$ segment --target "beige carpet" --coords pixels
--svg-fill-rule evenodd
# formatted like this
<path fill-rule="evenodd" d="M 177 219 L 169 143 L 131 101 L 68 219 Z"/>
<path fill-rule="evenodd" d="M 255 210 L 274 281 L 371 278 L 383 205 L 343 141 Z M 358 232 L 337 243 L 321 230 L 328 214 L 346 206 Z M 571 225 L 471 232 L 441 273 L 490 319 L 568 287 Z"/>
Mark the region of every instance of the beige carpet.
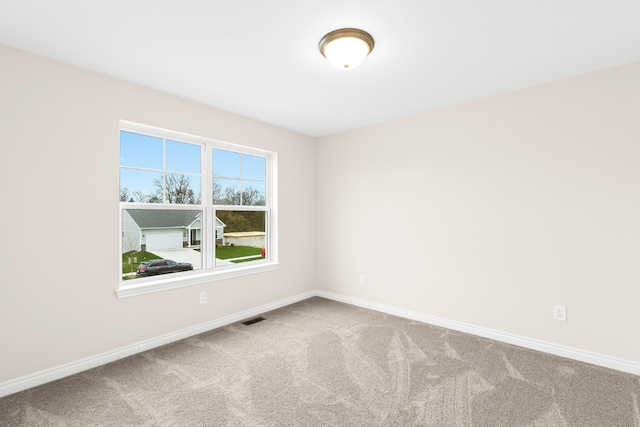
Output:
<path fill-rule="evenodd" d="M 0 426 L 384 426 L 640 426 L 640 377 L 556 357 L 319 298 L 314 298 L 264 314 L 266 320 L 249 326 L 238 323 L 0 399 Z"/>

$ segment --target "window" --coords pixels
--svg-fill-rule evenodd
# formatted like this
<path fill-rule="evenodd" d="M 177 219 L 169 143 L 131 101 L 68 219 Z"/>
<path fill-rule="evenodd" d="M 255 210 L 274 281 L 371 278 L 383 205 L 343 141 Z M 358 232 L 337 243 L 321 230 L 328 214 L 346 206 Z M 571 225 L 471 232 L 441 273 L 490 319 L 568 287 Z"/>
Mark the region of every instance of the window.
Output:
<path fill-rule="evenodd" d="M 149 292 L 277 268 L 275 237 L 275 196 L 274 173 L 276 158 L 275 153 L 121 121 L 120 136 L 120 179 L 121 263 L 119 297 Z"/>

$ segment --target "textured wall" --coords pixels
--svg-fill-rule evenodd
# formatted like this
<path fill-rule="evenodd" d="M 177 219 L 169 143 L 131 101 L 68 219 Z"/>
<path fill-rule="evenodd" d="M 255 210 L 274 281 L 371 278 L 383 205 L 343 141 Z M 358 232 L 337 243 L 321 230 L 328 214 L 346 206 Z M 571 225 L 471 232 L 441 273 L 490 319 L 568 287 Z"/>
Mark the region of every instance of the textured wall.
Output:
<path fill-rule="evenodd" d="M 311 241 L 301 251 L 300 229 L 307 233 L 315 227 L 314 163 L 315 145 L 312 139 L 185 100 L 68 66 L 0 45 L 0 139 L 1 143 L 0 168 L 2 240 L 2 277 L 0 281 L 0 383 L 12 379 L 169 333 L 314 289 L 314 246 Z M 120 300 L 116 298 L 120 246 L 118 229 L 119 127 L 120 119 L 279 152 L 279 236 L 281 269 L 276 271 Z M 208 291 L 208 304 L 198 305 L 198 297 L 200 291 Z"/>
<path fill-rule="evenodd" d="M 318 232 L 319 286 L 325 290 L 495 330 L 640 362 L 640 348 L 636 339 L 640 316 L 640 285 L 638 268 L 640 233 L 640 62 L 625 66 L 402 119 L 320 139 L 318 145 L 318 230 L 333 230 L 329 233 Z M 553 305 L 565 305 L 568 310 L 568 323 L 552 320 Z M 366 274 L 367 286 L 358 285 L 359 274 Z M 382 238 L 390 224 L 392 239 Z"/>

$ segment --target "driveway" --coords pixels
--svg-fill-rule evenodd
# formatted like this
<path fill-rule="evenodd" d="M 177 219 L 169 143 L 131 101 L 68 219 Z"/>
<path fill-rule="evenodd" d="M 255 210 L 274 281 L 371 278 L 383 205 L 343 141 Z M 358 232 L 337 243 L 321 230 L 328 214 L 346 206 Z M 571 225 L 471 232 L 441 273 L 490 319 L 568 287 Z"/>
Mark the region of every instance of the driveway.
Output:
<path fill-rule="evenodd" d="M 162 258 L 169 259 L 173 260 L 177 262 L 187 262 L 192 264 L 195 269 L 200 269 L 202 266 L 201 253 L 193 249 L 189 248 L 177 248 L 179 249 L 163 250 L 155 250 L 149 251 Z"/>

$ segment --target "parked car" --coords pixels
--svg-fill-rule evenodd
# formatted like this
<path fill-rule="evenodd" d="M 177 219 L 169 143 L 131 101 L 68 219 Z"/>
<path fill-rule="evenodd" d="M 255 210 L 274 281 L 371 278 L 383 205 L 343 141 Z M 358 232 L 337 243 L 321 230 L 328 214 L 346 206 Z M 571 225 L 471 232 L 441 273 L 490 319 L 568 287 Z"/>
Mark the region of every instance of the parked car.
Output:
<path fill-rule="evenodd" d="M 184 271 L 193 270 L 193 265 L 190 263 L 179 263 L 175 261 L 167 259 L 154 259 L 156 260 L 144 261 L 137 267 L 136 274 L 138 276 L 148 276 L 169 273 Z"/>

